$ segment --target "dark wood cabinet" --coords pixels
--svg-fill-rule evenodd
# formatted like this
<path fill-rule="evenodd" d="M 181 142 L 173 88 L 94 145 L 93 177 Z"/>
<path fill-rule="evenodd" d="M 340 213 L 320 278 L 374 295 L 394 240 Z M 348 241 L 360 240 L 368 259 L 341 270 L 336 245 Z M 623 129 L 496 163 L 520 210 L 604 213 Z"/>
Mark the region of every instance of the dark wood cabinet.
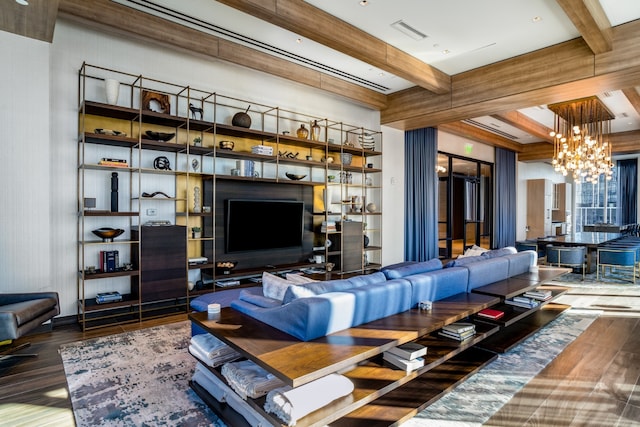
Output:
<path fill-rule="evenodd" d="M 341 225 L 343 246 L 342 249 L 342 261 L 341 270 L 344 272 L 348 272 L 362 270 L 363 266 L 363 226 L 362 222 L 356 221 L 343 221 Z"/>
<path fill-rule="evenodd" d="M 140 299 L 143 303 L 147 302 L 186 297 L 187 289 L 187 273 L 186 269 L 187 261 L 186 226 L 143 226 L 132 230 L 132 237 L 140 242 Z M 134 250 L 134 259 L 138 257 L 137 245 Z M 132 286 L 134 292 L 138 291 L 137 286 Z"/>

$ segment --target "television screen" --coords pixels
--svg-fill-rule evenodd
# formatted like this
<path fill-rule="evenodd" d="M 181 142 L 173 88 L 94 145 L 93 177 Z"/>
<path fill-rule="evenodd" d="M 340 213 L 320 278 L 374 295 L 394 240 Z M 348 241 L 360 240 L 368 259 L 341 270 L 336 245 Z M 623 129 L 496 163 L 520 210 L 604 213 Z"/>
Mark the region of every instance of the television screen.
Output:
<path fill-rule="evenodd" d="M 278 200 L 252 200 L 228 199 L 226 205 L 226 225 L 225 230 L 226 252 L 235 252 L 297 247 L 302 246 L 304 218 L 304 202 L 300 201 Z"/>

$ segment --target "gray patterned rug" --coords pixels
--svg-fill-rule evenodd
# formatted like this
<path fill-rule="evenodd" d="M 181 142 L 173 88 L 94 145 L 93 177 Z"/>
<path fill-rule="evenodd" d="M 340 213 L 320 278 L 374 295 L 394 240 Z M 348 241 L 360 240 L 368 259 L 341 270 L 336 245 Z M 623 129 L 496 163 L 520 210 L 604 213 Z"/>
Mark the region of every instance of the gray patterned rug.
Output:
<path fill-rule="evenodd" d="M 189 387 L 188 383 L 192 375 L 196 361 L 187 351 L 190 335 L 190 322 L 184 321 L 177 323 L 83 341 L 61 346 L 60 353 L 63 361 L 77 426 L 225 426 Z"/>
<path fill-rule="evenodd" d="M 190 334 L 189 324 L 187 321 L 74 343 L 60 347 L 77 426 L 225 426 L 189 387 L 188 382 L 194 370 L 195 360 L 187 351 Z M 405 424 L 407 426 L 479 426 L 496 411 L 596 319 L 598 313 L 570 310 L 507 354 L 501 356 L 450 393 Z"/>

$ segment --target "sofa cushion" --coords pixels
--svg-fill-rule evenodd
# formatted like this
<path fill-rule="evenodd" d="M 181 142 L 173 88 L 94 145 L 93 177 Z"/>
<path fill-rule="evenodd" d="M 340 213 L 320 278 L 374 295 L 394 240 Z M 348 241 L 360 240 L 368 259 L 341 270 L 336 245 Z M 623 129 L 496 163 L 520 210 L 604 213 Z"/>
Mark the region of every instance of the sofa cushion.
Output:
<path fill-rule="evenodd" d="M 435 301 L 446 298 L 453 295 L 466 292 L 469 272 L 466 268 L 460 267 L 453 267 L 410 276 L 403 278 L 412 284 L 412 307 L 414 307 L 421 301 Z"/>
<path fill-rule="evenodd" d="M 514 254 L 510 254 L 503 257 L 509 261 L 508 277 L 512 277 L 521 274 L 529 272 L 531 267 L 536 265 L 538 257 L 537 252 L 532 250 L 525 250 Z"/>
<path fill-rule="evenodd" d="M 306 276 L 301 273 L 287 273 L 285 276 L 286 280 L 297 284 L 303 284 L 312 282 L 316 282 L 317 280 L 311 278 Z"/>
<path fill-rule="evenodd" d="M 466 257 L 482 255 L 485 252 L 489 251 L 488 249 L 480 247 L 476 245 L 474 245 L 469 248 L 465 250 L 464 254 L 458 256 L 460 257 L 457 258 L 462 258 Z"/>
<path fill-rule="evenodd" d="M 471 292 L 473 289 L 503 280 L 509 277 L 509 261 L 503 257 L 499 257 L 497 258 L 486 258 L 481 262 L 476 262 L 465 265 L 461 268 L 465 268 L 469 270 L 469 276 L 467 286 L 467 292 Z"/>
<path fill-rule="evenodd" d="M 336 279 L 338 280 L 321 281 L 287 287 L 285 294 L 284 292 L 283 304 L 287 304 L 296 299 L 301 298 L 305 298 L 330 292 L 336 292 L 346 290 L 356 286 L 355 284 L 345 279 Z"/>
<path fill-rule="evenodd" d="M 515 247 L 502 247 L 504 248 L 495 249 L 487 251 L 482 253 L 481 256 L 488 258 L 495 258 L 517 253 L 517 251 Z"/>
<path fill-rule="evenodd" d="M 296 285 L 296 283 L 267 272 L 263 272 L 262 279 L 263 295 L 266 297 L 282 301 L 287 290 L 291 285 Z"/>
<path fill-rule="evenodd" d="M 412 297 L 412 288 L 410 282 L 404 279 L 395 279 L 379 283 L 375 283 L 342 291 L 347 294 L 351 294 L 355 296 L 355 310 L 353 314 L 352 326 L 358 325 L 409 310 L 412 306 L 411 295 Z"/>
<path fill-rule="evenodd" d="M 354 276 L 346 279 L 356 287 L 377 283 L 385 282 L 387 279 L 383 272 L 376 272 L 374 273 Z"/>
<path fill-rule="evenodd" d="M 469 256 L 455 259 L 448 262 L 445 266 L 445 268 L 455 267 L 458 266 L 462 266 L 477 262 L 485 261 L 487 258 L 486 258 L 479 255 L 475 256 Z"/>
<path fill-rule="evenodd" d="M 385 267 L 382 271 L 388 279 L 395 279 L 405 277 L 411 275 L 442 269 L 442 263 L 439 259 L 435 258 L 430 260 L 421 262 L 410 262 L 397 264 Z"/>
<path fill-rule="evenodd" d="M 264 295 L 258 294 L 254 292 L 247 292 L 242 290 L 238 297 L 241 300 L 246 301 L 259 307 L 266 308 L 274 307 L 282 305 L 282 301 L 277 299 L 266 297 Z"/>

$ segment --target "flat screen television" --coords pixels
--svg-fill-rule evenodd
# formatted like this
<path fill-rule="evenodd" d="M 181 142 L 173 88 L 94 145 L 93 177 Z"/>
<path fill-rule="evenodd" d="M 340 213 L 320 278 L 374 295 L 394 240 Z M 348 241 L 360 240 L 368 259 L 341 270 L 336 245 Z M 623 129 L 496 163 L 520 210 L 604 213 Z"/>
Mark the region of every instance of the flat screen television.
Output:
<path fill-rule="evenodd" d="M 304 202 L 291 200 L 263 200 L 229 199 L 226 202 L 225 241 L 227 253 L 298 247 L 302 247 L 304 222 Z"/>

